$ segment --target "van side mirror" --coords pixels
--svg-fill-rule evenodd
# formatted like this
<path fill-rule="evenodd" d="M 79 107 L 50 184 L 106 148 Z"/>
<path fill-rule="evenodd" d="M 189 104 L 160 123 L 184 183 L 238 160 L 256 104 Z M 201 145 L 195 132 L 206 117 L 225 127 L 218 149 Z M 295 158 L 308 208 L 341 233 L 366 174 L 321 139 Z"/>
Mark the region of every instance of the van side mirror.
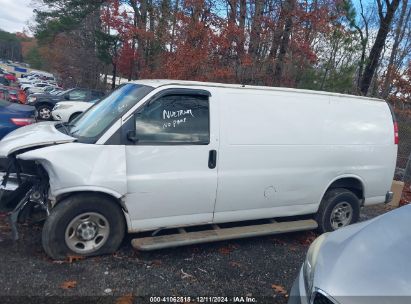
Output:
<path fill-rule="evenodd" d="M 134 143 L 136 143 L 140 140 L 136 137 L 136 132 L 133 130 L 131 130 L 127 132 L 127 139 Z"/>

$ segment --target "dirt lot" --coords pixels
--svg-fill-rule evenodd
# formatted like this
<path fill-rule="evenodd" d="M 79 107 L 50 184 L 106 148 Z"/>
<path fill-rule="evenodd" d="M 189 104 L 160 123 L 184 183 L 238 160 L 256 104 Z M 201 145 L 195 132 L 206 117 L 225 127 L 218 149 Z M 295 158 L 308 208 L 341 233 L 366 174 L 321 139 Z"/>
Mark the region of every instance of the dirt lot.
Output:
<path fill-rule="evenodd" d="M 0 218 L 0 285 L 0 303 L 91 303 L 116 303 L 121 304 L 150 302 L 149 296 L 213 296 L 231 296 L 255 297 L 258 303 L 286 303 L 287 295 L 303 261 L 309 244 L 315 237 L 314 232 L 305 232 L 193 246 L 150 252 L 137 252 L 130 245 L 131 235 L 127 238 L 119 251 L 115 255 L 70 261 L 52 261 L 44 253 L 41 246 L 41 226 L 20 226 L 21 239 L 14 243 L 10 238 L 10 230 L 6 219 L 3 214 Z M 385 205 L 365 208 L 362 213 L 362 220 L 371 218 L 388 210 Z"/>

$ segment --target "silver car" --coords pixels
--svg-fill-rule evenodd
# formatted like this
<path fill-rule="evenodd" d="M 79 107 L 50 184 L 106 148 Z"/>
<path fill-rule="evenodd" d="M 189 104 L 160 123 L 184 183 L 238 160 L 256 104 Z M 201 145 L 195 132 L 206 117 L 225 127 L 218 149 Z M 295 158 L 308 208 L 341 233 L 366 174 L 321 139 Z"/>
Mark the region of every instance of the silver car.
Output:
<path fill-rule="evenodd" d="M 311 244 L 304 263 L 290 293 L 288 304 L 302 303 L 320 304 L 391 303 L 411 303 L 411 204 L 387 213 L 368 221 L 352 225 L 330 233 L 322 234 Z"/>

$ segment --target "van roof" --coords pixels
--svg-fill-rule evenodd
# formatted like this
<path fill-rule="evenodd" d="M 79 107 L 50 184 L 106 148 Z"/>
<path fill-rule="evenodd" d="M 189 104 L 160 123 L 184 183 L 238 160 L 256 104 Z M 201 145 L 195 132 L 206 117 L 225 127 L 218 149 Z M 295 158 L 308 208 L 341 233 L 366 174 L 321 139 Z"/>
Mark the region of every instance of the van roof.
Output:
<path fill-rule="evenodd" d="M 368 100 L 379 101 L 385 101 L 381 99 L 361 96 L 346 94 L 326 92 L 327 91 L 320 91 L 301 89 L 279 87 L 259 86 L 232 84 L 218 83 L 208 82 L 192 81 L 180 80 L 158 79 L 144 79 L 140 80 L 134 81 L 129 82 L 139 84 L 150 86 L 156 88 L 163 86 L 170 85 L 198 86 L 213 87 L 229 88 L 236 89 L 247 89 L 262 90 L 271 91 L 290 92 L 321 95 L 325 95 L 339 97 L 351 97 Z"/>

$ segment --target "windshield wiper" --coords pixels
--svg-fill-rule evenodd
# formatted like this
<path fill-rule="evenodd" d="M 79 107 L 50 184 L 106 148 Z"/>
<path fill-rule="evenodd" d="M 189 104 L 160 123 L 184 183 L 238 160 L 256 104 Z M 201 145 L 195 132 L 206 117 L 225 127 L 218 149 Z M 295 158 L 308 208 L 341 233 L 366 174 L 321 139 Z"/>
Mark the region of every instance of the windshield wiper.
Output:
<path fill-rule="evenodd" d="M 70 130 L 69 128 L 75 125 L 71 124 L 70 124 L 66 122 L 64 123 L 62 123 L 58 126 L 62 126 L 64 128 L 64 132 L 68 135 L 71 135 Z"/>

